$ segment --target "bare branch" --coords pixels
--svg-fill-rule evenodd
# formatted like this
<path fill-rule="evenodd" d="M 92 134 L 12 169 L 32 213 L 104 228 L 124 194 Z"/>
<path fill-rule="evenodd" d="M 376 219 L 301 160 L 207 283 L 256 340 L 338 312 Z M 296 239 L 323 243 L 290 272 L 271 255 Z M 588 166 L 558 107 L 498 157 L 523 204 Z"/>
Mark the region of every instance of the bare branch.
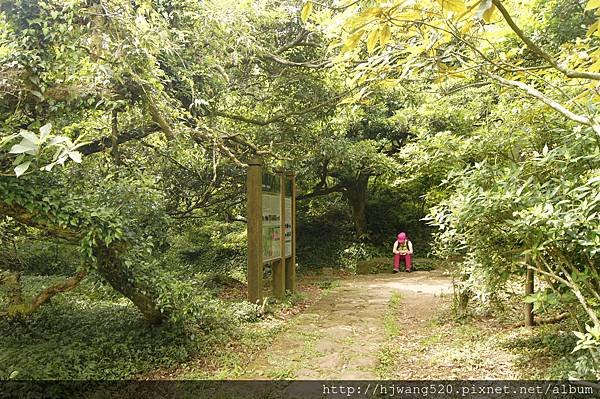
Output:
<path fill-rule="evenodd" d="M 54 296 L 60 293 L 68 292 L 73 289 L 84 279 L 87 274 L 85 271 L 81 271 L 76 274 L 64 280 L 57 284 L 47 288 L 40 292 L 28 305 L 28 313 L 34 311 L 41 306 L 50 300 Z"/>
<path fill-rule="evenodd" d="M 153 120 L 156 124 L 160 126 L 161 130 L 166 134 L 167 139 L 172 140 L 175 136 L 171 128 L 162 115 L 160 111 L 156 105 L 148 98 L 147 103 Z"/>
<path fill-rule="evenodd" d="M 45 289 L 40 292 L 32 299 L 28 302 L 23 301 L 22 294 L 22 289 L 20 277 L 20 273 L 6 273 L 0 276 L 0 285 L 5 284 L 11 293 L 9 301 L 8 307 L 0 313 L 0 315 L 11 317 L 20 314 L 28 314 L 33 312 L 46 303 L 57 294 L 69 291 L 76 287 L 88 273 L 84 271 L 80 271 L 75 275 L 64 280 L 59 283 Z"/>
<path fill-rule="evenodd" d="M 76 242 L 80 240 L 84 233 L 77 228 L 66 228 L 52 223 L 45 218 L 35 217 L 38 216 L 25 208 L 15 204 L 10 205 L 3 201 L 0 201 L 0 216 L 9 216 L 19 223 L 44 230 L 54 236 L 70 242 Z"/>
<path fill-rule="evenodd" d="M 279 48 L 275 51 L 275 54 L 281 54 L 286 51 L 294 47 L 301 45 L 303 42 L 308 36 L 309 32 L 304 29 L 301 30 L 301 31 L 291 42 L 287 43 Z"/>
<path fill-rule="evenodd" d="M 359 3 L 360 3 L 360 0 L 355 0 L 343 6 L 333 6 L 326 4 L 323 2 L 313 0 L 313 3 L 320 6 L 331 10 L 338 11 L 342 11 L 346 9 Z"/>
<path fill-rule="evenodd" d="M 490 82 L 476 82 L 471 84 L 461 85 L 453 88 L 449 90 L 442 90 L 443 94 L 445 95 L 449 95 L 470 88 L 476 88 L 485 86 L 490 84 Z"/>
<path fill-rule="evenodd" d="M 312 192 L 296 196 L 296 200 L 303 200 L 319 196 L 327 195 L 336 192 L 344 192 L 346 189 L 346 184 L 340 183 L 333 186 L 325 188 L 321 188 L 317 189 Z"/>

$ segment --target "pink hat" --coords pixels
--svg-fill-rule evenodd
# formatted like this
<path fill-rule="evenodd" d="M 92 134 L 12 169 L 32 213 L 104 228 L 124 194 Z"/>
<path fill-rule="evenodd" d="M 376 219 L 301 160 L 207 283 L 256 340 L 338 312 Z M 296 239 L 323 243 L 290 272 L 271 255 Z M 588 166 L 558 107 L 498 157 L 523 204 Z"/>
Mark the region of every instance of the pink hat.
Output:
<path fill-rule="evenodd" d="M 403 232 L 402 232 L 398 234 L 397 238 L 399 242 L 403 242 L 406 241 L 406 234 Z"/>

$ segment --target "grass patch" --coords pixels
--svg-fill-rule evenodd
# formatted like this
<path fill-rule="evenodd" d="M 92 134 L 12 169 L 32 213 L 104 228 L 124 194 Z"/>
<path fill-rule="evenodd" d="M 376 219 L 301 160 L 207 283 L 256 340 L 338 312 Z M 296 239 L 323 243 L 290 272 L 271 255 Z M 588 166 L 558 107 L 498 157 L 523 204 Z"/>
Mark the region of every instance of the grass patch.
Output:
<path fill-rule="evenodd" d="M 194 379 L 209 379 L 228 380 L 237 378 L 244 373 L 251 355 L 269 347 L 276 335 L 280 332 L 283 327 L 283 323 L 274 323 L 270 321 L 266 321 L 244 326 L 236 339 L 220 346 L 214 353 L 214 355 L 205 357 L 201 356 L 189 363 L 182 365 L 177 372 L 177 379 L 189 380 Z"/>
<path fill-rule="evenodd" d="M 253 371 L 248 369 L 259 353 L 271 347 L 276 338 L 298 322 L 299 318 L 288 318 L 304 309 L 312 302 L 321 297 L 324 291 L 317 288 L 319 281 L 308 278 L 298 281 L 300 291 L 293 294 L 287 294 L 285 300 L 281 302 L 266 301 L 264 317 L 256 323 L 245 323 L 240 326 L 238 335 L 234 338 L 217 348 L 208 356 L 198 356 L 191 361 L 178 366 L 177 371 L 161 370 L 165 374 L 174 374 L 177 379 L 187 380 L 192 379 L 219 379 L 228 380 L 237 379 Z M 317 331 L 306 331 L 298 334 L 303 339 L 303 353 L 307 356 L 315 352 L 314 345 L 319 336 Z M 279 370 L 275 370 L 272 376 L 263 372 L 258 375 L 262 378 L 283 378 L 288 375 L 290 370 L 283 366 Z M 157 379 L 154 374 L 151 379 Z M 159 369 L 158 376 L 162 375 Z"/>
<path fill-rule="evenodd" d="M 422 346 L 426 347 L 439 344 L 442 342 L 442 336 L 438 334 L 433 334 L 419 340 L 419 344 Z"/>
<path fill-rule="evenodd" d="M 400 325 L 398 321 L 397 316 L 398 310 L 401 305 L 402 298 L 402 294 L 398 292 L 394 292 L 391 297 L 384 318 L 383 325 L 384 323 L 384 328 L 389 338 L 393 338 L 398 336 L 400 332 Z"/>
<path fill-rule="evenodd" d="M 296 367 L 292 365 L 287 365 L 287 366 L 279 368 L 278 368 L 267 373 L 267 377 L 271 379 L 278 380 L 289 380 L 294 378 L 295 377 L 295 373 Z"/>
<path fill-rule="evenodd" d="M 581 354 L 570 353 L 576 344 L 577 339 L 571 331 L 578 329 L 573 321 L 566 321 L 559 324 L 547 325 L 535 327 L 531 334 L 527 335 L 507 338 L 504 343 L 504 347 L 517 355 L 516 366 L 528 373 L 530 378 L 545 379 L 568 379 L 577 369 Z"/>
<path fill-rule="evenodd" d="M 377 354 L 377 365 L 375 371 L 379 378 L 387 378 L 394 369 L 398 360 L 401 350 L 397 343 L 397 338 L 401 331 L 401 327 L 398 321 L 398 311 L 401 305 L 402 299 L 402 294 L 398 292 L 393 292 L 384 316 L 383 325 L 388 338 L 387 342 L 381 346 Z"/>
<path fill-rule="evenodd" d="M 447 302 L 437 315 L 426 323 L 427 328 L 414 332 L 413 339 L 401 348 L 387 347 L 382 355 L 383 365 L 380 376 L 389 378 L 387 363 L 390 359 L 412 358 L 411 364 L 414 372 L 410 378 L 427 379 L 565 379 L 572 375 L 580 367 L 580 356 L 570 353 L 575 344 L 576 338 L 570 331 L 577 328 L 572 322 L 536 327 L 532 329 L 516 328 L 502 322 L 505 315 L 456 321 L 452 316 L 451 304 Z"/>
<path fill-rule="evenodd" d="M 339 280 L 335 279 L 325 279 L 323 280 L 322 280 L 317 283 L 318 287 L 322 290 L 331 290 L 337 288 L 341 286 L 341 282 Z"/>

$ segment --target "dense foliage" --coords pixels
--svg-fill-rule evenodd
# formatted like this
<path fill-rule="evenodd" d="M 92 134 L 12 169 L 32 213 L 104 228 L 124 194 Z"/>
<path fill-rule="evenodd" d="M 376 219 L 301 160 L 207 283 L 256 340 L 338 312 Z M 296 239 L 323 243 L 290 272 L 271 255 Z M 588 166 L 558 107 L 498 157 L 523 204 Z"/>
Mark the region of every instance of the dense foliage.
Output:
<path fill-rule="evenodd" d="M 3 334 L 15 329 L 48 350 L 57 350 L 39 342 L 38 330 L 48 327 L 58 343 L 70 319 L 83 320 L 69 332 L 78 337 L 98 319 L 100 334 L 83 339 L 92 349 L 76 354 L 56 354 L 61 360 L 79 356 L 82 365 L 99 360 L 106 345 L 93 343 L 108 334 L 111 348 L 125 337 L 110 333 L 130 325 L 141 342 L 134 361 L 144 366 L 118 365 L 103 378 L 123 377 L 133 370 L 150 369 L 152 356 L 179 360 L 200 349 L 194 339 L 201 330 L 236 325 L 232 320 L 257 311 L 251 304 L 236 304 L 233 311 L 214 299 L 212 287 L 245 282 L 245 165 L 250 158 L 262 157 L 266 168 L 289 168 L 298 174 L 298 268 L 347 265 L 371 257 L 388 255 L 397 232 L 406 230 L 420 256 L 430 253 L 457 264 L 460 296 L 492 307 L 529 268 L 538 274 L 538 292 L 523 300 L 536 303 L 536 309 L 566 309 L 579 321 L 576 349 L 581 357 L 573 376 L 597 377 L 600 340 L 600 164 L 600 124 L 597 112 L 600 53 L 598 49 L 600 2 L 593 0 L 520 1 L 516 0 L 307 1 L 81 0 L 0 0 L 0 275 L 0 329 Z M 80 306 L 76 299 L 85 285 L 100 284 L 103 295 L 85 299 L 94 306 Z M 39 377 L 49 375 L 18 365 L 1 373 Z M 119 315 L 104 306 L 104 295 L 125 301 Z M 9 341 L 9 357 L 21 342 Z M 144 325 L 132 306 L 154 327 Z M 88 377 L 85 371 L 60 376 Z"/>

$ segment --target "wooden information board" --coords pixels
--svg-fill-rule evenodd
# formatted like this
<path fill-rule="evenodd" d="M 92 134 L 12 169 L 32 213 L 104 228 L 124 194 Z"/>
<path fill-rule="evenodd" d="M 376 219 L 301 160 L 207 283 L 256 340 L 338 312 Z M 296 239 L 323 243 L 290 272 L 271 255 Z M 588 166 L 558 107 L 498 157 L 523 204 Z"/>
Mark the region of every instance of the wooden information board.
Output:
<path fill-rule="evenodd" d="M 248 164 L 247 186 L 248 258 L 248 301 L 255 303 L 262 301 L 263 295 L 263 264 L 271 265 L 272 274 L 272 290 L 274 298 L 283 299 L 286 291 L 295 292 L 295 286 L 295 177 L 293 173 L 284 171 L 269 173 L 263 170 L 260 160 L 253 159 Z"/>

